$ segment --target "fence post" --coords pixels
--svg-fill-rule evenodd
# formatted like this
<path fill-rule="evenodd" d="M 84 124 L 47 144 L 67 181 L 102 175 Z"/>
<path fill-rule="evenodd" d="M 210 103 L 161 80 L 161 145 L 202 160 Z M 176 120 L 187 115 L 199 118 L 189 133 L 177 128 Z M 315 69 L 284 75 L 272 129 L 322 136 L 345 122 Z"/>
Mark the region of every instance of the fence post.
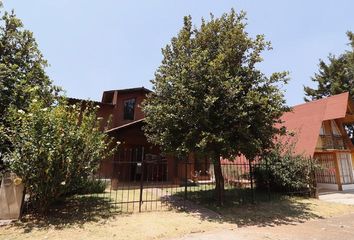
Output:
<path fill-rule="evenodd" d="M 319 197 L 317 185 L 316 172 L 315 173 L 314 159 L 312 158 L 309 159 L 310 163 L 310 172 L 311 170 L 310 177 L 311 177 L 310 182 L 310 197 L 313 197 L 318 199 Z"/>
<path fill-rule="evenodd" d="M 141 212 L 142 201 L 143 193 L 143 185 L 144 165 L 145 165 L 144 162 L 144 147 L 142 147 L 142 154 L 141 165 L 142 163 L 141 167 L 140 184 L 140 189 L 139 206 L 139 212 Z"/>
<path fill-rule="evenodd" d="M 267 181 L 267 191 L 268 199 L 270 202 L 271 198 L 270 183 L 270 173 L 269 169 L 268 158 L 266 158 L 266 165 Z"/>
<path fill-rule="evenodd" d="M 188 176 L 187 174 L 188 170 L 188 158 L 186 158 L 185 163 L 185 183 L 184 196 L 184 200 L 188 199 L 187 198 L 187 193 L 188 191 L 187 192 L 188 188 L 187 190 L 188 178 L 187 180 Z"/>
<path fill-rule="evenodd" d="M 253 174 L 251 161 L 249 159 L 249 168 L 250 180 L 252 195 L 252 203 L 255 203 L 255 196 L 253 180 Z"/>

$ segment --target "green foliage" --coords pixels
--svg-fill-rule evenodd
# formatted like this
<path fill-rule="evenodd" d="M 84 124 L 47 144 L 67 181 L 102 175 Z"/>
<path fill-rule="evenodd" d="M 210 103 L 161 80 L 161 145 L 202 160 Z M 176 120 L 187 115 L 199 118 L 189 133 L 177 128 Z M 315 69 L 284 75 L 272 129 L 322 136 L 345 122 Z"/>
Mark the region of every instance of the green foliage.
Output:
<path fill-rule="evenodd" d="M 5 11 L 0 19 L 0 108 L 0 171 L 4 169 L 1 159 L 11 146 L 4 135 L 1 130 L 9 126 L 9 122 L 6 120 L 10 106 L 19 109 L 26 109 L 32 96 L 37 96 L 49 105 L 53 102 L 53 97 L 59 90 L 57 87 L 53 86 L 45 71 L 47 63 L 38 48 L 32 32 L 24 29 L 21 20 L 17 18 L 13 11 L 9 13 Z"/>
<path fill-rule="evenodd" d="M 86 194 L 103 193 L 105 190 L 107 185 L 105 181 L 95 179 L 85 178 L 81 178 L 73 188 L 67 191 L 67 195 L 72 195 L 79 194 L 81 195 Z"/>
<path fill-rule="evenodd" d="M 273 149 L 262 158 L 261 164 L 257 165 L 254 170 L 254 174 L 258 189 L 259 188 L 267 188 L 269 186 L 272 190 L 284 192 L 308 191 L 314 189 L 314 173 L 318 166 L 314 159 L 307 158 L 298 154 L 294 154 L 294 144 L 290 144 L 289 142 L 283 142 L 281 143 L 277 143 Z"/>
<path fill-rule="evenodd" d="M 100 160 L 108 156 L 111 152 L 107 147 L 110 141 L 107 135 L 99 130 L 99 123 L 97 119 L 95 108 L 88 106 L 85 110 L 74 105 L 70 106 L 63 101 L 49 107 L 41 101 L 34 99 L 26 110 L 19 110 L 12 108 L 9 115 L 11 124 L 8 133 L 10 141 L 13 147 L 11 151 L 6 155 L 5 159 L 11 171 L 12 171 L 22 178 L 31 201 L 36 209 L 41 212 L 46 211 L 51 203 L 62 196 L 66 195 L 74 189 L 78 189 L 82 186 L 82 182 L 88 179 L 97 170 Z"/>
<path fill-rule="evenodd" d="M 319 67 L 319 71 L 312 79 L 317 85 L 317 90 L 309 87 L 304 87 L 305 95 L 307 96 L 306 101 L 313 100 L 345 92 L 349 92 L 352 97 L 354 97 L 354 34 L 351 32 L 347 32 L 347 35 L 350 41 L 351 50 L 344 53 L 338 56 L 332 55 L 330 54 L 328 58 L 328 63 L 320 59 Z"/>
<path fill-rule="evenodd" d="M 350 96 L 354 99 L 354 32 L 346 32 L 350 42 L 351 50 L 345 52 L 337 57 L 337 56 L 330 54 L 328 58 L 328 63 L 320 59 L 319 67 L 319 71 L 312 79 L 317 85 L 317 89 L 310 88 L 305 86 L 304 89 L 306 97 L 305 99 L 306 101 L 318 99 L 345 92 L 349 92 Z M 352 124 L 345 127 L 354 144 L 354 125 Z"/>
<path fill-rule="evenodd" d="M 225 14 L 220 18 L 211 17 L 209 22 L 202 20 L 201 28 L 193 28 L 191 17 L 184 17 L 184 26 L 177 37 L 172 38 L 171 43 L 162 50 L 163 60 L 155 75 L 156 79 L 152 80 L 154 91 L 146 100 L 143 107 L 146 117 L 145 121 L 147 124 L 145 130 L 148 140 L 163 147 L 165 151 L 170 152 L 187 153 L 192 151 L 205 153 L 214 152 L 225 157 L 231 157 L 241 152 L 250 159 L 259 154 L 265 149 L 272 146 L 272 137 L 280 131 L 275 126 L 283 112 L 287 109 L 283 96 L 277 85 L 286 82 L 287 72 L 275 73 L 269 78 L 256 68 L 256 64 L 262 61 L 261 53 L 271 48 L 269 42 L 265 41 L 263 35 L 258 35 L 252 39 L 245 30 L 245 13 L 237 14 L 233 9 L 229 14 Z"/>
<path fill-rule="evenodd" d="M 272 137 L 281 132 L 275 126 L 283 112 L 287 110 L 282 92 L 278 87 L 281 83 L 286 83 L 287 72 L 275 73 L 268 77 L 255 67 L 262 61 L 261 52 L 271 49 L 270 43 L 266 41 L 263 35 L 258 35 L 254 38 L 249 37 L 245 29 L 245 12 L 237 13 L 233 10 L 219 18 L 211 17 L 210 22 L 203 19 L 200 28 L 192 27 L 192 21 L 190 16 L 184 18 L 184 26 L 180 31 L 162 51 L 163 60 L 152 81 L 154 93 L 150 94 L 142 106 L 146 116 L 146 121 L 145 133 L 149 141 L 162 147 L 163 151 L 185 155 L 191 152 L 200 152 L 213 157 L 217 186 L 223 187 L 222 175 L 218 157 L 232 158 L 236 155 L 242 153 L 249 159 L 262 154 L 263 150 L 270 148 L 273 144 Z"/>
<path fill-rule="evenodd" d="M 57 96 L 61 89 L 54 86 L 45 72 L 47 63 L 38 48 L 32 32 L 23 29 L 23 25 L 13 12 L 4 12 L 0 22 L 0 167 L 0 171 L 13 171 L 23 179 L 31 200 L 37 210 L 42 212 L 46 210 L 51 203 L 61 197 L 73 192 L 102 191 L 102 183 L 93 182 L 88 180 L 98 167 L 99 161 L 111 153 L 106 149 L 110 141 L 106 135 L 100 131 L 95 108 L 91 105 L 84 110 L 80 107 L 70 106 L 62 99 Z"/>

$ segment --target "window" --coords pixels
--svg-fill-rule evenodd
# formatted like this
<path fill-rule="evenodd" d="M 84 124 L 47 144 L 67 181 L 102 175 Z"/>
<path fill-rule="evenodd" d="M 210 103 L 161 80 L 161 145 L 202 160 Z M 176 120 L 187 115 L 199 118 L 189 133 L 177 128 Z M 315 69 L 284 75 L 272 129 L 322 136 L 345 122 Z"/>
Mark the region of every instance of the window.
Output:
<path fill-rule="evenodd" d="M 332 132 L 335 136 L 341 136 L 341 134 L 336 123 L 334 122 L 336 121 L 331 120 L 331 124 Z"/>
<path fill-rule="evenodd" d="M 134 120 L 134 110 L 135 104 L 135 100 L 134 98 L 132 99 L 124 100 L 123 105 L 124 103 L 124 120 Z"/>
<path fill-rule="evenodd" d="M 353 182 L 353 170 L 351 158 L 350 154 L 346 153 L 337 153 L 337 157 L 339 160 L 340 173 L 341 181 L 344 184 L 352 184 Z"/>
<path fill-rule="evenodd" d="M 209 172 L 208 173 L 210 165 L 208 160 L 207 157 L 203 156 L 200 156 L 196 155 L 195 158 L 195 168 L 196 174 L 198 174 L 200 176 L 207 176 Z"/>
<path fill-rule="evenodd" d="M 320 135 L 325 135 L 325 127 L 323 122 L 322 122 L 320 130 Z"/>

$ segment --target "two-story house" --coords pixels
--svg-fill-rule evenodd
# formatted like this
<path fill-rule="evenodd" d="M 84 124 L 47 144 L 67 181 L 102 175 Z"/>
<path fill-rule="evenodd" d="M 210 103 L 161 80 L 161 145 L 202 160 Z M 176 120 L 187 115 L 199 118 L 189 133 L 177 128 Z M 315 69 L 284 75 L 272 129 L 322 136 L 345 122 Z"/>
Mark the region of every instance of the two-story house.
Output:
<path fill-rule="evenodd" d="M 119 150 L 110 159 L 106 159 L 101 162 L 100 171 L 99 170 L 100 177 L 106 178 L 117 179 L 124 182 L 133 181 L 139 181 L 143 173 L 144 180 L 157 181 L 167 181 L 173 183 L 177 183 L 186 177 L 186 170 L 189 179 L 195 170 L 209 168 L 204 164 L 198 164 L 198 158 L 191 154 L 190 159 L 190 163 L 187 170 L 182 162 L 170 155 L 161 154 L 159 147 L 150 144 L 144 134 L 143 127 L 144 114 L 141 107 L 142 102 L 151 91 L 143 87 L 138 88 L 124 89 L 104 91 L 100 102 L 93 101 L 99 108 L 97 113 L 98 117 L 103 118 L 101 129 L 107 132 L 115 141 L 119 142 Z M 70 98 L 69 104 L 86 104 L 86 100 Z M 144 168 L 141 166 L 144 160 Z M 204 158 L 199 161 L 205 161 Z"/>
<path fill-rule="evenodd" d="M 317 158 L 321 168 L 316 175 L 318 187 L 327 189 L 338 190 L 354 189 L 354 176 L 353 171 L 354 161 L 354 147 L 345 129 L 345 125 L 354 124 L 354 105 L 348 93 L 344 93 L 326 98 L 294 106 L 292 112 L 285 113 L 282 118 L 287 129 L 295 133 L 295 152 L 299 154 L 303 154 L 308 157 Z"/>

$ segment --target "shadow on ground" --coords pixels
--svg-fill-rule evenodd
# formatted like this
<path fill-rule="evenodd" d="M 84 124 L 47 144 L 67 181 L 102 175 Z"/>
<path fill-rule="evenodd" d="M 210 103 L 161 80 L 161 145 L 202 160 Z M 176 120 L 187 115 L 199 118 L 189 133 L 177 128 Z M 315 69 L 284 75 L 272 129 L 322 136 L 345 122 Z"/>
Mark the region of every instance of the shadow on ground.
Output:
<path fill-rule="evenodd" d="M 177 209 L 183 209 L 188 212 L 194 214 L 203 220 L 216 222 L 237 224 L 239 227 L 254 226 L 265 227 L 263 226 L 292 225 L 304 222 L 308 220 L 322 218 L 321 216 L 313 212 L 314 203 L 310 201 L 300 201 L 304 198 L 277 195 L 273 195 L 271 201 L 264 193 L 256 194 L 256 202 L 252 204 L 252 199 L 248 193 L 233 193 L 225 196 L 225 202 L 224 206 L 220 207 L 217 206 L 212 196 L 212 192 L 204 192 L 197 192 L 189 196 L 189 200 L 184 202 L 182 201 L 174 201 L 170 199 L 170 206 Z"/>
<path fill-rule="evenodd" d="M 263 194 L 256 195 L 257 203 L 251 204 L 251 192 L 229 191 L 225 197 L 226 201 L 223 207 L 218 207 L 212 197 L 212 190 L 191 193 L 188 193 L 188 200 L 184 200 L 182 196 L 178 194 L 170 196 L 161 196 L 161 201 L 170 207 L 165 209 L 172 209 L 189 213 L 205 221 L 236 224 L 240 227 L 251 226 L 271 226 L 300 223 L 312 219 L 317 219 L 322 217 L 313 212 L 312 208 L 314 204 L 310 201 L 300 201 L 294 197 L 273 196 L 271 201 Z M 82 227 L 85 223 L 92 222 L 96 222 L 100 224 L 105 224 L 107 219 L 115 218 L 123 215 L 119 208 L 117 209 L 108 198 L 92 196 L 75 196 L 61 202 L 56 203 L 45 216 L 40 216 L 29 213 L 24 216 L 21 220 L 15 223 L 15 226 L 23 229 L 26 234 L 34 229 L 61 229 L 73 227 Z"/>
<path fill-rule="evenodd" d="M 100 222 L 104 223 L 107 219 L 114 217 L 122 213 L 114 207 L 108 199 L 100 197 L 90 196 L 77 196 L 55 203 L 45 216 L 36 215 L 29 212 L 24 215 L 21 220 L 16 222 L 15 226 L 21 228 L 26 232 L 30 232 L 34 229 L 45 229 L 49 228 L 62 229 L 74 226 L 79 227 L 88 222 Z"/>

